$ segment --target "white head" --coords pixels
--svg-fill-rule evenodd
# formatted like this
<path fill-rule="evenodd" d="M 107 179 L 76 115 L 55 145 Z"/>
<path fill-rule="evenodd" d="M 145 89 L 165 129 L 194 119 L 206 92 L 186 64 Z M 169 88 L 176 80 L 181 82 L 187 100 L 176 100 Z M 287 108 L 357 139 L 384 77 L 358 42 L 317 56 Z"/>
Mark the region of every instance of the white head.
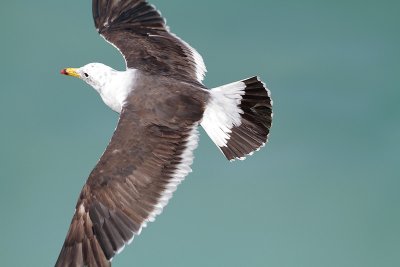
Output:
<path fill-rule="evenodd" d="M 67 68 L 63 69 L 60 73 L 66 75 L 79 78 L 86 82 L 88 84 L 92 86 L 95 90 L 99 92 L 104 87 L 106 82 L 110 80 L 111 75 L 116 72 L 114 69 L 101 63 L 91 63 L 79 68 Z"/>
<path fill-rule="evenodd" d="M 101 63 L 91 63 L 79 68 L 68 68 L 61 70 L 61 74 L 76 77 L 84 81 L 91 86 L 98 92 L 105 103 L 107 105 L 116 112 L 120 112 L 127 96 L 132 91 L 135 80 L 135 70 L 131 69 L 121 72 L 113 69 Z"/>

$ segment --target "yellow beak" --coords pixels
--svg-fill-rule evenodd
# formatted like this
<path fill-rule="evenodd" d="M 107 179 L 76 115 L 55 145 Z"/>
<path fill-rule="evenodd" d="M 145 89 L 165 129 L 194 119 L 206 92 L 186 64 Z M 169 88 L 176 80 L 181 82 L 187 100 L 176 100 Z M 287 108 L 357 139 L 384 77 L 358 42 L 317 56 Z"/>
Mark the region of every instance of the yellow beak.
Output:
<path fill-rule="evenodd" d="M 66 68 L 60 71 L 60 73 L 64 75 L 72 76 L 73 77 L 80 78 L 80 75 L 78 73 L 76 68 Z"/>

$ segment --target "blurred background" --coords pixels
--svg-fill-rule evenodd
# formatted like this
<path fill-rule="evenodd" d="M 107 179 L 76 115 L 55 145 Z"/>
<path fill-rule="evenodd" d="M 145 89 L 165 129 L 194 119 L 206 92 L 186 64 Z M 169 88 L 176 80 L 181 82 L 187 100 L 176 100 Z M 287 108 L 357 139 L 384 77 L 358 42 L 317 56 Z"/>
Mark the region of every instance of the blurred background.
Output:
<path fill-rule="evenodd" d="M 173 32 L 194 46 L 203 56 L 208 68 L 205 85 L 213 87 L 255 75 L 261 76 L 272 92 L 274 103 L 274 122 L 268 146 L 243 162 L 228 163 L 203 131 L 192 172 L 178 189 L 164 213 L 146 228 L 124 252 L 114 259 L 113 266 L 212 266 L 347 267 L 400 266 L 400 202 L 399 139 L 400 135 L 399 82 L 400 66 L 399 1 L 294 1 L 275 1 L 263 0 L 233 1 L 153 0 L 154 4 L 161 10 Z M 102 62 L 122 71 L 125 63 L 118 52 L 99 37 L 94 28 L 91 15 L 91 1 L 15 1 L 5 1 L 0 8 L 1 37 L 0 94 L 0 211 L 0 253 L 2 266 L 54 266 L 66 234 L 81 187 L 109 141 L 117 121 L 118 115 L 105 106 L 95 91 L 80 80 L 59 75 L 59 69 L 66 67 L 79 67 L 90 62 Z"/>

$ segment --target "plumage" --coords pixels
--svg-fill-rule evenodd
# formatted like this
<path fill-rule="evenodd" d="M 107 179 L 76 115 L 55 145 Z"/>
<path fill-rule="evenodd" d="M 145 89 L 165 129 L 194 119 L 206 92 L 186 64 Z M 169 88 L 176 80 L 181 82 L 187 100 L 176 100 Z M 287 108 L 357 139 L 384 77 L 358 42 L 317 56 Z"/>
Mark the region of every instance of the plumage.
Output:
<path fill-rule="evenodd" d="M 127 68 L 132 68 L 140 70 L 150 74 L 167 76 L 172 77 L 178 80 L 201 83 L 204 77 L 206 70 L 203 60 L 196 50 L 191 47 L 185 42 L 170 32 L 166 24 L 165 20 L 157 10 L 151 5 L 144 1 L 138 0 L 115 1 L 93 0 L 93 15 L 96 28 L 101 36 L 116 47 L 123 55 L 126 61 Z"/>
<path fill-rule="evenodd" d="M 97 91 L 107 106 L 120 114 L 119 122 L 109 144 L 95 167 L 90 174 L 80 194 L 67 236 L 55 266 L 60 267 L 82 266 L 99 267 L 111 266 L 111 259 L 123 250 L 144 227 L 162 212 L 177 187 L 191 171 L 194 150 L 198 142 L 197 128 L 200 123 L 215 143 L 229 160 L 242 158 L 260 148 L 266 143 L 272 119 L 272 101 L 268 91 L 260 80 L 255 77 L 209 90 L 202 84 L 205 68 L 202 58 L 193 48 L 170 32 L 159 12 L 144 0 L 93 0 L 93 18 L 98 32 L 121 52 L 126 61 L 126 71 L 118 71 L 99 63 L 92 63 L 78 69 L 66 68 L 61 73 L 82 79 Z"/>

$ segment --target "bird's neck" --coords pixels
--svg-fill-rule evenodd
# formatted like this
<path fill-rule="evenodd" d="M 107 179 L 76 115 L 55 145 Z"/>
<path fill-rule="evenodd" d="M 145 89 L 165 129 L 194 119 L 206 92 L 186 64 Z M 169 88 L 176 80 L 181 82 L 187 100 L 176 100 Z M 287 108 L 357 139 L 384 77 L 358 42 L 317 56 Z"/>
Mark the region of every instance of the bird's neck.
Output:
<path fill-rule="evenodd" d="M 129 69 L 125 71 L 117 71 L 113 70 L 108 73 L 104 76 L 105 78 L 101 81 L 95 85 L 92 85 L 94 88 L 100 95 L 105 104 L 113 110 L 120 113 L 123 105 L 127 97 L 131 91 L 133 91 L 136 78 L 137 74 L 137 71 L 133 69 Z"/>

